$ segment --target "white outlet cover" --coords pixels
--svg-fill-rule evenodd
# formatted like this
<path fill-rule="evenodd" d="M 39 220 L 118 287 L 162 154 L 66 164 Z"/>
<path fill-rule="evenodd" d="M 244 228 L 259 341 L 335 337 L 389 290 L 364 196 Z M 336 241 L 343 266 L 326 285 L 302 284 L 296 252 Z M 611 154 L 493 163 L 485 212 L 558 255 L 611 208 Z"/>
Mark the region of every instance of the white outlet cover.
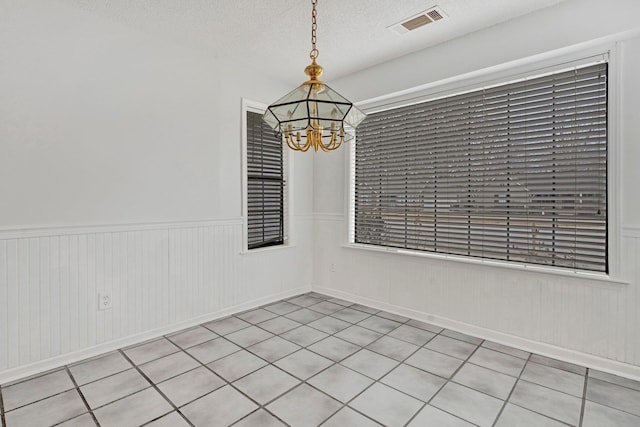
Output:
<path fill-rule="evenodd" d="M 112 307 L 112 301 L 111 292 L 107 292 L 105 291 L 103 292 L 99 292 L 98 296 L 99 310 L 104 310 L 111 309 Z"/>

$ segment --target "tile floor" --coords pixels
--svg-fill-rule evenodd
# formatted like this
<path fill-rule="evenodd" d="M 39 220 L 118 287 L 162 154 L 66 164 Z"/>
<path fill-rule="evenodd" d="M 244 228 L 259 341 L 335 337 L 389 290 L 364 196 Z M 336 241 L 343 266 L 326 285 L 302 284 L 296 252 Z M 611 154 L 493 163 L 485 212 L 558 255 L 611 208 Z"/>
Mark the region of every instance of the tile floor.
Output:
<path fill-rule="evenodd" d="M 587 427 L 640 426 L 640 383 L 523 351 L 367 307 L 315 293 L 308 293 L 180 332 L 0 387 L 1 427 L 80 426 L 265 426 L 324 426 L 329 427 L 388 426 L 582 426 Z"/>

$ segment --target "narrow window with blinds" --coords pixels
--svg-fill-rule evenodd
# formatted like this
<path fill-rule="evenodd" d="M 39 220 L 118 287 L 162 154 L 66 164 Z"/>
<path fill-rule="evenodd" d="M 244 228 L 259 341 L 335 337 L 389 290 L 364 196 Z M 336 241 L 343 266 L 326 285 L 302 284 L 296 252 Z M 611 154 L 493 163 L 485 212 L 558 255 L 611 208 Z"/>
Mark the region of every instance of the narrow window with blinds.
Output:
<path fill-rule="evenodd" d="M 247 142 L 246 146 L 247 170 L 247 243 L 248 249 L 252 249 L 284 244 L 284 218 L 285 214 L 284 197 L 285 178 L 284 173 L 284 157 L 282 141 L 276 138 L 273 131 L 263 122 L 261 114 L 247 110 Z"/>
<path fill-rule="evenodd" d="M 607 63 L 601 63 L 580 68 L 370 114 L 359 127 L 355 149 L 353 238 L 355 243 L 381 246 L 597 272 L 608 272 L 607 251 Z"/>

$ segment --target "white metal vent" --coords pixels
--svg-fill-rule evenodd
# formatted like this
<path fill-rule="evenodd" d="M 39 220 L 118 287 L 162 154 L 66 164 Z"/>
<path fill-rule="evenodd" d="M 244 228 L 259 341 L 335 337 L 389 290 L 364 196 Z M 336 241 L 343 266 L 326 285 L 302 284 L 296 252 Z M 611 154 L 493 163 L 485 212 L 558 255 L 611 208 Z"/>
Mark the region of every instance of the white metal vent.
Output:
<path fill-rule="evenodd" d="M 443 19 L 447 16 L 440 7 L 435 6 L 403 20 L 387 28 L 399 34 L 405 34 L 429 24 Z"/>
<path fill-rule="evenodd" d="M 434 21 L 437 21 L 442 19 L 445 17 L 437 10 L 433 9 L 429 11 L 425 14 L 429 17 Z"/>

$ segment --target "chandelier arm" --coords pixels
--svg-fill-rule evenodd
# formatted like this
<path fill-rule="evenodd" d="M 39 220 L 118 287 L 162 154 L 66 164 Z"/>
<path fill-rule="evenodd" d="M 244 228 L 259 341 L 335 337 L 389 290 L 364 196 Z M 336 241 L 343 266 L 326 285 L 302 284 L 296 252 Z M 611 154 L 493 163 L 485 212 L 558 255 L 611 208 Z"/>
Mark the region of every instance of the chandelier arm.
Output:
<path fill-rule="evenodd" d="M 284 139 L 289 148 L 293 150 L 298 150 L 298 148 L 294 145 L 293 140 L 290 134 L 284 136 Z"/>
<path fill-rule="evenodd" d="M 309 149 L 312 145 L 312 141 L 313 142 L 311 138 L 305 137 L 305 142 L 304 146 L 303 146 L 301 151 L 305 152 L 309 150 Z"/>

